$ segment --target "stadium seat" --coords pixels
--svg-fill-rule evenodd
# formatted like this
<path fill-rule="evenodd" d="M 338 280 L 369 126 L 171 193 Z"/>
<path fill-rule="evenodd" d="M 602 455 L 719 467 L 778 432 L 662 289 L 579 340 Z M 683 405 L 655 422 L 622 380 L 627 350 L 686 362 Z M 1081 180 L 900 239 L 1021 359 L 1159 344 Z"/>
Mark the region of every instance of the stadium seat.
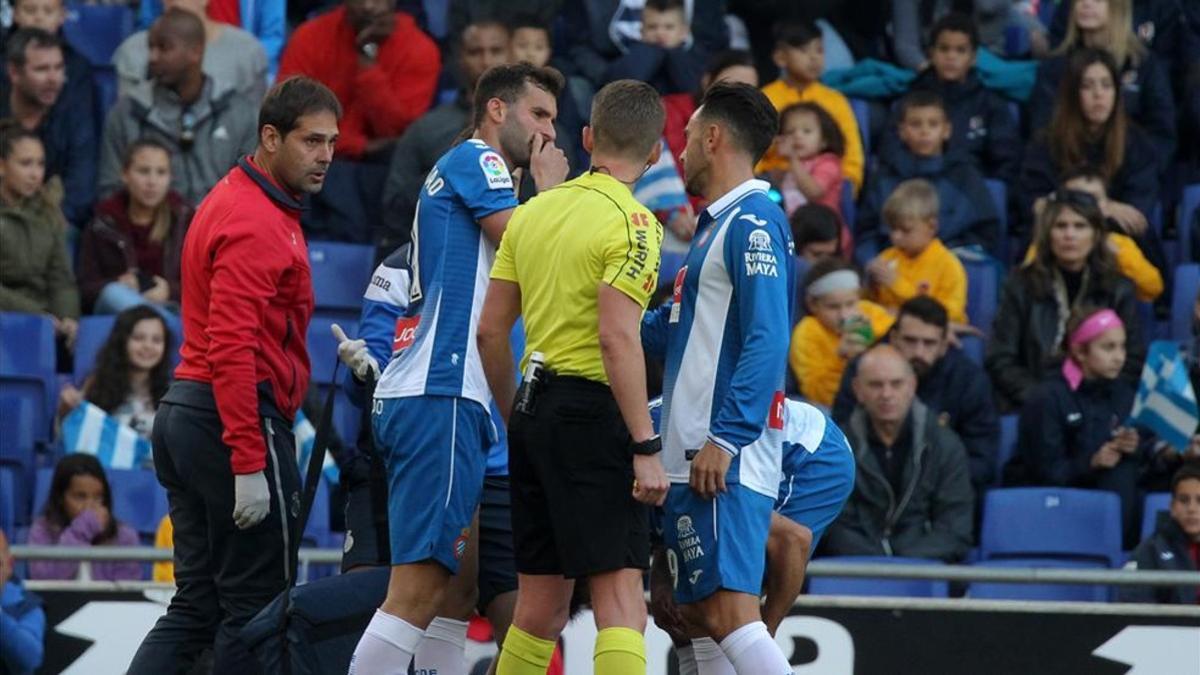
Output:
<path fill-rule="evenodd" d="M 53 467 L 44 467 L 36 470 L 34 491 L 32 505 L 32 512 L 36 514 L 42 511 L 48 499 L 53 471 Z"/>
<path fill-rule="evenodd" d="M 111 63 L 112 55 L 123 40 L 134 32 L 134 13 L 128 5 L 98 5 L 71 3 L 67 8 L 65 22 L 62 27 L 63 34 L 67 42 L 91 63 L 97 66 L 106 66 Z"/>
<path fill-rule="evenodd" d="M 848 180 L 843 181 L 843 189 L 841 194 L 840 205 L 842 221 L 852 232 L 856 222 L 857 206 L 854 196 L 854 184 Z"/>
<path fill-rule="evenodd" d="M 110 66 L 93 66 L 93 87 L 95 98 L 94 102 L 96 119 L 100 128 L 99 133 L 102 135 L 104 121 L 107 117 L 108 112 L 116 101 L 118 87 L 115 69 Z"/>
<path fill-rule="evenodd" d="M 17 486 L 23 481 L 18 468 L 0 464 L 0 528 L 5 534 L 11 543 L 15 542 L 15 533 L 18 505 Z"/>
<path fill-rule="evenodd" d="M 980 337 L 972 335 L 966 335 L 959 338 L 961 345 L 960 349 L 971 361 L 978 365 L 982 366 L 984 357 L 984 342 Z"/>
<path fill-rule="evenodd" d="M 317 313 L 328 314 L 347 313 L 354 318 L 358 318 L 361 308 L 363 294 L 372 277 L 375 249 L 366 245 L 313 241 L 308 246 Z"/>
<path fill-rule="evenodd" d="M 673 288 L 675 277 L 682 266 L 686 257 L 686 252 L 663 251 L 661 255 L 661 259 L 658 282 L 658 288 Z"/>
<path fill-rule="evenodd" d="M 998 307 L 1000 278 L 998 267 L 995 260 L 987 258 L 976 260 L 962 259 L 968 277 L 967 300 L 967 314 L 971 324 L 981 329 L 990 334 L 994 317 Z"/>
<path fill-rule="evenodd" d="M 334 385 L 334 372 L 338 362 L 337 351 L 337 341 L 333 336 L 331 329 L 332 324 L 338 323 L 349 337 L 354 338 L 358 331 L 358 324 L 356 319 L 336 319 L 320 316 L 314 316 L 309 325 L 307 333 L 307 347 L 312 370 L 311 380 L 319 385 Z"/>
<path fill-rule="evenodd" d="M 996 470 L 994 484 L 998 486 L 1001 484 L 1005 467 L 1016 451 L 1018 431 L 1019 415 L 1014 414 L 1000 416 L 1000 434 L 999 445 L 996 458 Z"/>
<path fill-rule="evenodd" d="M 26 398 L 32 405 L 31 423 L 35 442 L 48 442 L 50 438 L 50 422 L 57 392 L 55 381 L 56 356 L 54 330 L 49 318 L 39 315 L 16 313 L 0 313 L 0 386 L 7 394 Z"/>
<path fill-rule="evenodd" d="M 35 443 L 33 426 L 29 422 L 33 414 L 34 402 L 25 397 L 10 394 L 6 389 L 0 389 L 0 429 L 4 429 L 0 436 L 0 462 L 14 464 L 26 469 L 33 468 L 35 456 Z"/>
<path fill-rule="evenodd" d="M 326 546 L 330 536 L 330 504 L 329 489 L 325 480 L 320 480 L 318 484 L 302 540 L 303 544 L 319 547 Z M 301 477 L 303 481 L 303 472 Z"/>
<path fill-rule="evenodd" d="M 333 417 L 334 426 L 340 439 L 348 446 L 355 447 L 362 425 L 362 412 L 360 408 L 354 405 L 343 391 L 339 390 L 335 398 Z"/>
<path fill-rule="evenodd" d="M 974 582 L 969 585 L 967 597 L 973 599 L 993 599 L 1091 602 L 1107 602 L 1110 598 L 1110 591 L 1108 587 L 1100 585 L 1006 583 L 997 582 Z M 976 562 L 973 567 L 1034 568 L 1102 569 L 1106 567 L 1102 563 L 1094 562 L 1038 558 L 1011 558 Z"/>
<path fill-rule="evenodd" d="M 1178 242 L 1177 256 L 1173 259 L 1175 263 L 1200 262 L 1200 257 L 1194 256 L 1192 238 L 1195 233 L 1192 230 L 1195 212 L 1200 206 L 1200 183 L 1196 183 L 1184 187 L 1179 207 L 1177 222 Z"/>
<path fill-rule="evenodd" d="M 113 513 L 118 519 L 131 527 L 144 537 L 152 538 L 155 534 L 162 517 L 168 513 L 166 491 L 158 482 L 154 470 L 144 469 L 106 469 L 113 497 Z"/>
<path fill-rule="evenodd" d="M 808 592 L 811 595 L 835 595 L 942 598 L 948 597 L 948 583 L 943 580 L 909 579 L 882 579 L 818 576 L 810 577 Z M 824 563 L 877 563 L 901 565 L 943 565 L 941 561 L 935 560 L 893 557 L 859 556 L 838 556 L 817 559 Z"/>
<path fill-rule="evenodd" d="M 91 373 L 100 350 L 110 334 L 115 323 L 115 315 L 96 315 L 82 317 L 79 322 L 79 329 L 74 351 L 73 370 L 73 377 L 75 384 L 81 386 L 87 376 Z"/>
<path fill-rule="evenodd" d="M 1140 540 L 1144 540 L 1150 537 L 1155 531 L 1158 513 L 1168 511 L 1170 507 L 1171 495 L 1169 492 L 1156 492 L 1146 494 L 1143 506 L 1143 515 Z"/>
<path fill-rule="evenodd" d="M 870 156 L 870 135 L 871 131 L 870 122 L 870 108 L 868 102 L 862 99 L 854 98 L 850 98 L 849 102 L 856 120 L 860 133 L 863 151 L 864 160 Z"/>
<path fill-rule="evenodd" d="M 1171 309 L 1170 338 L 1175 341 L 1184 342 L 1191 339 L 1194 304 L 1200 287 L 1200 263 L 1190 263 L 1178 266 L 1175 270 L 1175 278 Z"/>
<path fill-rule="evenodd" d="M 1123 563 L 1120 496 L 1112 492 L 1069 488 L 1047 487 L 994 489 L 985 494 L 980 541 L 980 555 L 982 560 L 1017 557 L 1040 557 L 1079 560 L 1102 561 L 1110 567 L 1118 567 Z"/>
<path fill-rule="evenodd" d="M 1003 249 L 992 253 L 1004 263 L 1008 263 L 1007 251 L 1003 250 L 1008 239 L 1007 185 L 1002 181 L 993 179 L 986 179 L 985 183 L 994 205 L 1000 226 L 998 243 Z"/>

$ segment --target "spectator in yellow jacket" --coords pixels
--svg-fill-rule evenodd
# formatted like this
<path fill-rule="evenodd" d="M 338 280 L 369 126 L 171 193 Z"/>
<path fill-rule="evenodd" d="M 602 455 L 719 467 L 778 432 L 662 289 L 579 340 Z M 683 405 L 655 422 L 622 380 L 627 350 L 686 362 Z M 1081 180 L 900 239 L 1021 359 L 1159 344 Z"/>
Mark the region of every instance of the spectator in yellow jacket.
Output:
<path fill-rule="evenodd" d="M 173 525 L 169 515 L 163 517 L 156 532 L 155 541 L 155 548 L 173 548 Z M 153 582 L 174 583 L 173 562 L 168 561 L 154 562 L 152 573 Z"/>
<path fill-rule="evenodd" d="M 839 92 L 818 82 L 824 67 L 823 43 L 819 27 L 810 22 L 781 23 L 775 30 L 776 43 L 773 58 L 781 73 L 781 78 L 764 86 L 762 90 L 779 112 L 795 103 L 810 102 L 818 104 L 834 119 L 845 141 L 845 151 L 842 157 L 842 174 L 852 183 L 856 195 L 863 184 L 864 168 L 864 153 L 858 124 L 847 98 Z M 787 159 L 771 148 L 755 168 L 756 173 L 787 170 L 789 166 Z"/>
<path fill-rule="evenodd" d="M 789 363 L 801 394 L 811 402 L 827 407 L 832 405 L 847 363 L 865 351 L 890 329 L 894 318 L 886 309 L 872 302 L 861 299 L 861 280 L 852 265 L 840 259 L 831 257 L 815 262 L 805 277 L 804 290 L 805 305 L 809 314 L 798 323 L 792 334 L 789 356 Z"/>

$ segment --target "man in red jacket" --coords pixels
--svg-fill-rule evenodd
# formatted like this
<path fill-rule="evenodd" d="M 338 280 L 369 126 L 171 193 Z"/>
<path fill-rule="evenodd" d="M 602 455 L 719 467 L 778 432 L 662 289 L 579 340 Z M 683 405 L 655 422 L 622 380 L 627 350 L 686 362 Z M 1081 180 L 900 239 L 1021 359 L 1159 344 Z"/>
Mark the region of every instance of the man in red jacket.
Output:
<path fill-rule="evenodd" d="M 296 567 L 301 482 L 296 462 L 292 420 L 304 396 L 311 373 L 304 339 L 313 307 L 313 294 L 306 246 L 299 222 L 302 195 L 320 191 L 333 154 L 342 109 L 331 91 L 313 79 L 295 78 L 278 83 L 266 96 L 259 114 L 259 142 L 254 155 L 243 158 L 211 191 L 198 208 L 185 241 L 182 257 L 182 314 L 184 337 L 176 379 L 158 408 L 153 434 L 155 468 L 159 481 L 167 489 L 173 526 L 176 592 L 166 613 L 144 640 L 128 671 L 132 673 L 186 672 L 206 646 L 214 649 L 214 673 L 258 673 L 257 662 L 236 637 L 242 626 L 291 583 Z"/>

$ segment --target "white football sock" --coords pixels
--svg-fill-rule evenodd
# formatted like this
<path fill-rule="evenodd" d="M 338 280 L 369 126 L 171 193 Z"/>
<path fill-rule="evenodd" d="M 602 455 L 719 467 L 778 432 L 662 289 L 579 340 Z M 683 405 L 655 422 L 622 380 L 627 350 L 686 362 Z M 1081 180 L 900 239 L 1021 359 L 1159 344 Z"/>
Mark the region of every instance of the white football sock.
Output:
<path fill-rule="evenodd" d="M 727 657 L 738 675 L 791 675 L 794 671 L 782 651 L 771 636 L 763 622 L 758 621 L 743 626 L 729 635 L 721 642 L 720 647 Z"/>
<path fill-rule="evenodd" d="M 380 609 L 375 613 L 353 653 L 348 671 L 348 675 L 406 675 L 416 649 L 425 632 L 396 616 L 388 614 Z"/>
<path fill-rule="evenodd" d="M 734 667 L 719 645 L 712 638 L 696 638 L 692 642 L 698 675 L 737 675 Z"/>
<path fill-rule="evenodd" d="M 468 623 L 444 617 L 436 617 L 427 628 L 424 636 L 418 646 L 413 660 L 414 668 L 418 673 L 423 672 L 439 675 L 467 675 L 467 667 L 465 657 L 465 651 Z"/>

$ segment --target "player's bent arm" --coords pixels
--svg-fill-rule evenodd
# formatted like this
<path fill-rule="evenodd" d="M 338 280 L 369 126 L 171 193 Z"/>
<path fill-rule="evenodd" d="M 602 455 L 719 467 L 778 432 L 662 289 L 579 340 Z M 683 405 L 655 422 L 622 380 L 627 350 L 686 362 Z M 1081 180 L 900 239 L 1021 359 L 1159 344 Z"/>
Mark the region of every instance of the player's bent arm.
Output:
<path fill-rule="evenodd" d="M 649 414 L 644 357 L 640 335 L 642 307 L 624 293 L 602 282 L 598 291 L 598 331 L 603 363 L 613 395 L 634 443 L 649 439 L 654 435 L 652 422 Z"/>
<path fill-rule="evenodd" d="M 491 279 L 477 328 L 477 344 L 486 378 L 501 417 L 507 425 L 515 393 L 515 379 L 510 335 L 521 308 L 521 292 L 518 284 L 500 279 Z"/>
<path fill-rule="evenodd" d="M 511 208 L 490 214 L 478 220 L 479 225 L 487 237 L 495 246 L 499 246 L 500 241 L 515 210 Z"/>

